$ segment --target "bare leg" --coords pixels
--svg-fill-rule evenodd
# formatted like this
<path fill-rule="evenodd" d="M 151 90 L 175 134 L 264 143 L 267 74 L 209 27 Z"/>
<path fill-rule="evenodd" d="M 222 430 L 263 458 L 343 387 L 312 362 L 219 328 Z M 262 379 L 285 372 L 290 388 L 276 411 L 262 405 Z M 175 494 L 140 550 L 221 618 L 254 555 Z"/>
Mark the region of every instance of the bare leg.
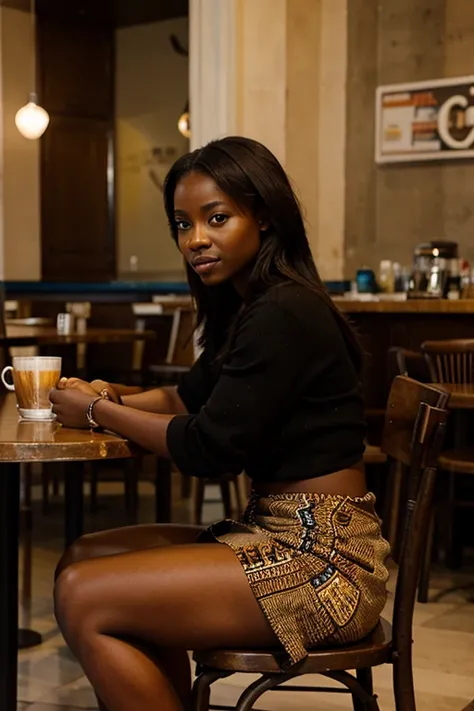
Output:
<path fill-rule="evenodd" d="M 198 526 L 175 524 L 151 524 L 125 527 L 103 531 L 86 535 L 77 540 L 63 555 L 56 569 L 55 579 L 69 566 L 80 561 L 134 551 L 164 546 L 194 543 L 204 528 Z M 160 660 L 161 666 L 184 704 L 188 702 L 191 685 L 191 673 L 188 656 L 186 650 L 178 649 L 159 650 L 148 645 L 148 652 L 150 656 Z M 107 711 L 102 701 L 98 698 L 99 705 L 102 711 Z"/>
<path fill-rule="evenodd" d="M 110 711 L 147 711 L 158 707 L 163 711 L 187 711 L 190 707 L 190 688 L 176 690 L 162 662 L 168 651 L 220 647 L 265 647 L 277 645 L 277 641 L 247 583 L 245 574 L 233 551 L 224 544 L 184 544 L 109 556 L 98 560 L 86 560 L 70 565 L 59 577 L 56 587 L 56 615 L 66 641 L 81 663 L 96 692 Z M 148 649 L 158 650 L 158 655 L 151 654 Z"/>
<path fill-rule="evenodd" d="M 107 530 L 85 535 L 73 543 L 63 555 L 58 564 L 55 575 L 55 580 L 65 568 L 74 563 L 84 560 L 168 545 L 176 545 L 194 543 L 199 535 L 204 529 L 199 526 L 180 524 L 143 524 Z"/>

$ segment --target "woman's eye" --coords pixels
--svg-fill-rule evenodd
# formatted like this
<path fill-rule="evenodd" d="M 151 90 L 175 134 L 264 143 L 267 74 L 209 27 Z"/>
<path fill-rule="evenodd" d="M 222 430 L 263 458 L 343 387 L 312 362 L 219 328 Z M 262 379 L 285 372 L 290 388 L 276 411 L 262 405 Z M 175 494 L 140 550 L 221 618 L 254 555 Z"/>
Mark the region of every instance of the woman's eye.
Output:
<path fill-rule="evenodd" d="M 184 220 L 180 220 L 176 219 L 175 222 L 176 229 L 179 231 L 185 231 L 190 229 L 191 225 L 189 221 Z"/>
<path fill-rule="evenodd" d="M 228 220 L 228 216 L 224 214 L 219 213 L 214 215 L 210 218 L 210 223 L 219 225 L 224 223 Z"/>

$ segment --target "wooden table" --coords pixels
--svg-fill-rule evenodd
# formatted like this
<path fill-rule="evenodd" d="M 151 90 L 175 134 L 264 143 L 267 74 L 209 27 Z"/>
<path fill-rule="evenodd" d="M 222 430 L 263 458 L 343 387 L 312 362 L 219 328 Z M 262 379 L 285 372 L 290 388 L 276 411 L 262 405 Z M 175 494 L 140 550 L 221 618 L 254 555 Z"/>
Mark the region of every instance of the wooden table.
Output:
<path fill-rule="evenodd" d="M 463 385 L 459 384 L 434 384 L 438 387 L 442 388 L 451 394 L 448 403 L 448 408 L 454 410 L 467 410 L 474 409 L 474 384 L 467 384 Z"/>
<path fill-rule="evenodd" d="M 139 453 L 139 449 L 123 438 L 110 434 L 64 428 L 56 422 L 31 422 L 19 421 L 14 394 L 0 397 L 0 711 L 16 711 L 17 695 L 18 596 L 18 556 L 20 489 L 20 463 L 68 461 L 65 477 L 66 543 L 72 542 L 82 531 L 83 465 L 84 461 L 127 458 Z M 157 517 L 169 521 L 168 505 L 169 497 L 169 464 L 163 460 L 157 460 L 157 501 L 162 498 L 161 509 L 157 506 Z"/>
<path fill-rule="evenodd" d="M 135 341 L 150 340 L 156 338 L 154 331 L 147 330 L 100 328 L 89 328 L 84 334 L 73 333 L 69 335 L 60 335 L 55 327 L 42 325 L 38 326 L 11 324 L 6 322 L 6 336 L 0 337 L 0 341 L 9 346 L 28 346 L 63 345 L 85 343 L 129 343 Z"/>

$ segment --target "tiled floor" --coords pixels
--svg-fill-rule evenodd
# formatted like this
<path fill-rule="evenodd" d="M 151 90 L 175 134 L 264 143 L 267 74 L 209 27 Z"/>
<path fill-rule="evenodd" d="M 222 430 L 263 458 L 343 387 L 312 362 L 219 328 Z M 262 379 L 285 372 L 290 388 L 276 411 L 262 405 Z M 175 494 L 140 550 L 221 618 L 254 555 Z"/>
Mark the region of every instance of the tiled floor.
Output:
<path fill-rule="evenodd" d="M 417 605 L 415 613 L 414 656 L 418 711 L 462 711 L 474 697 L 474 567 L 457 574 L 440 571 L 433 576 L 431 594 L 433 601 L 425 605 Z M 53 571 L 61 550 L 62 542 L 62 510 L 59 500 L 48 517 L 43 517 L 36 502 L 33 536 L 33 600 L 30 611 L 22 610 L 22 623 L 43 633 L 44 642 L 41 646 L 20 653 L 19 674 L 19 709 L 31 711 L 60 711 L 96 708 L 94 695 L 80 668 L 66 648 L 57 630 L 53 616 L 51 599 Z M 352 707 L 349 698 L 335 694 L 278 693 L 268 692 L 255 708 L 270 711 L 302 711 L 306 710 L 349 711 Z M 95 519 L 89 517 L 87 523 L 89 530 L 125 523 L 123 504 L 116 485 L 104 483 L 100 499 L 101 511 Z M 253 679 L 237 675 L 214 685 L 212 703 L 234 704 L 243 686 Z M 375 685 L 382 711 L 394 710 L 391 688 L 391 669 L 379 668 L 375 674 Z M 140 518 L 143 522 L 152 520 L 152 488 L 143 483 Z M 210 503 L 206 506 L 205 519 L 212 520 L 222 516 L 219 505 Z M 174 513 L 175 520 L 186 520 L 187 509 L 180 505 Z M 303 684 L 322 684 L 320 679 L 304 678 Z M 386 616 L 391 614 L 392 596 L 387 603 Z"/>

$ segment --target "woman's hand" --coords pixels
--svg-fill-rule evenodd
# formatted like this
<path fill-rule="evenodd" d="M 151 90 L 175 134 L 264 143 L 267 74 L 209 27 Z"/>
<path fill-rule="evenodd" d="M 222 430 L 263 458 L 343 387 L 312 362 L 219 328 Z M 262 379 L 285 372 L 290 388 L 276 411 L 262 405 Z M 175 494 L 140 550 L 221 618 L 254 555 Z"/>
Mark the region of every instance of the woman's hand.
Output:
<path fill-rule="evenodd" d="M 120 398 L 110 384 L 102 380 L 95 380 L 90 383 L 87 382 L 78 378 L 69 378 L 63 377 L 58 382 L 57 387 L 59 390 L 70 389 L 78 390 L 85 393 L 97 396 L 98 394 L 106 397 L 113 402 L 120 403 Z"/>
<path fill-rule="evenodd" d="M 57 384 L 57 390 L 77 390 L 86 394 L 93 396 L 97 396 L 101 391 L 95 389 L 92 385 L 85 381 L 78 378 L 70 378 L 62 377 Z"/>
<path fill-rule="evenodd" d="M 97 397 L 97 393 L 86 383 L 83 383 L 88 389 L 81 387 L 74 388 L 70 387 L 61 389 L 57 388 L 52 389 L 49 396 L 53 405 L 52 410 L 56 415 L 57 421 L 67 427 L 76 428 L 90 428 L 87 418 L 87 408 L 91 401 Z"/>

